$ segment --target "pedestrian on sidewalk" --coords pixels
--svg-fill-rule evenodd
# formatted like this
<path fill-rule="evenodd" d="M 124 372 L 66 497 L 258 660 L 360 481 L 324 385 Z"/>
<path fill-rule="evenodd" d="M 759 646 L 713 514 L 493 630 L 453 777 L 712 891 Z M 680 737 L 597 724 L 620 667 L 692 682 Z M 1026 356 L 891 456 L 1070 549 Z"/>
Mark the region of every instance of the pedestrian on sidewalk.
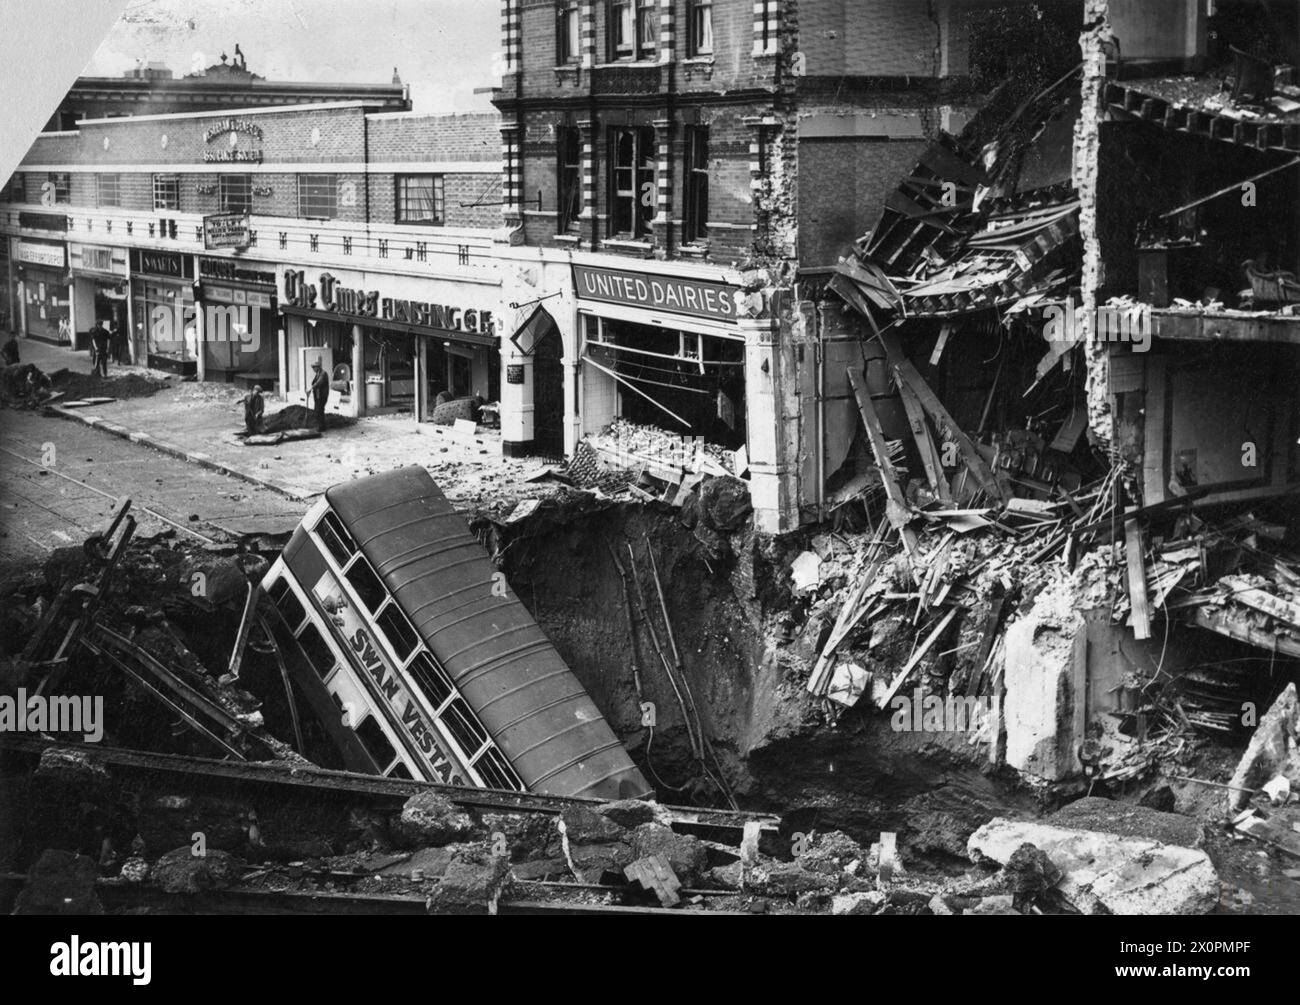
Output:
<path fill-rule="evenodd" d="M 261 426 L 265 407 L 263 396 L 263 388 L 259 385 L 255 385 L 244 400 L 244 411 L 246 428 L 249 435 L 256 435 L 261 432 Z"/>
<path fill-rule="evenodd" d="M 310 392 L 315 413 L 317 428 L 323 433 L 325 426 L 325 410 L 330 390 L 330 382 L 322 367 L 319 358 L 312 363 L 313 376 L 310 387 Z"/>
<path fill-rule="evenodd" d="M 108 374 L 108 358 L 110 342 L 110 334 L 103 324 L 102 320 L 97 320 L 95 325 L 90 332 L 92 355 L 92 372 L 106 378 Z"/>
<path fill-rule="evenodd" d="M 15 335 L 11 334 L 8 340 L 0 351 L 0 356 L 2 356 L 4 365 L 14 365 L 20 363 L 20 356 L 18 343 Z"/>
<path fill-rule="evenodd" d="M 126 365 L 129 361 L 125 332 L 119 325 L 115 318 L 109 325 L 111 357 L 113 362 L 119 365 Z"/>

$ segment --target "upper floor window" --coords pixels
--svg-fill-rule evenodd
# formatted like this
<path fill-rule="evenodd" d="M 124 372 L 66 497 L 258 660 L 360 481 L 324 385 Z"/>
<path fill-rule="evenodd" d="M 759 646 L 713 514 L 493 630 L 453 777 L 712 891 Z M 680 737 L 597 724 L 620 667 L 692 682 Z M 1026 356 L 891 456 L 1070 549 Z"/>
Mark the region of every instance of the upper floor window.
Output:
<path fill-rule="evenodd" d="M 121 205 L 120 175 L 115 174 L 100 174 L 96 176 L 97 194 L 97 206 L 117 207 Z"/>
<path fill-rule="evenodd" d="M 690 242 L 706 239 L 707 233 L 709 168 L 708 126 L 687 126 L 685 136 L 684 181 L 683 242 Z"/>
<path fill-rule="evenodd" d="M 563 64 L 579 60 L 580 44 L 580 18 L 577 0 L 557 0 L 557 36 L 556 40 L 557 56 L 557 63 Z"/>
<path fill-rule="evenodd" d="M 710 55 L 714 52 L 713 29 L 713 0 L 688 0 L 687 39 L 688 55 L 692 57 Z"/>
<path fill-rule="evenodd" d="M 246 213 L 251 211 L 251 177 L 246 174 L 220 174 L 219 179 L 219 193 L 220 207 L 223 212 Z"/>
<path fill-rule="evenodd" d="M 179 176 L 175 174 L 153 174 L 153 205 L 155 210 L 179 210 Z"/>
<path fill-rule="evenodd" d="M 51 172 L 44 175 L 38 174 L 26 174 L 24 192 L 26 201 L 30 203 L 39 203 L 43 205 L 70 204 L 70 175 L 65 172 Z"/>
<path fill-rule="evenodd" d="M 316 218 L 331 219 L 337 217 L 338 201 L 338 191 L 337 176 L 333 174 L 299 174 L 298 179 L 298 215 L 303 218 Z"/>
<path fill-rule="evenodd" d="M 561 127 L 558 133 L 557 151 L 558 155 L 557 175 L 558 179 L 558 232 L 564 233 L 576 226 L 582 207 L 582 187 L 581 174 L 582 148 L 580 130 L 573 127 Z"/>
<path fill-rule="evenodd" d="M 656 41 L 657 19 L 654 0 L 610 0 L 608 12 L 609 60 L 653 60 Z"/>
<path fill-rule="evenodd" d="M 397 222 L 439 225 L 444 224 L 444 180 L 443 175 L 400 175 L 396 177 Z"/>
<path fill-rule="evenodd" d="M 616 237 L 641 237 L 649 232 L 656 205 L 654 130 L 646 126 L 613 129 L 610 136 L 610 198 L 609 235 Z"/>

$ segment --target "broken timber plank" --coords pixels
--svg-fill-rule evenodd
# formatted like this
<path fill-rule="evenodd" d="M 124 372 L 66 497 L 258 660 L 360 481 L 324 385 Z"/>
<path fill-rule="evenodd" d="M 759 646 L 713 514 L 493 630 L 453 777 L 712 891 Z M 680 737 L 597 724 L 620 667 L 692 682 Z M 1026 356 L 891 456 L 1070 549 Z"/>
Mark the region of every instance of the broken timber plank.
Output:
<path fill-rule="evenodd" d="M 904 384 L 898 384 L 898 390 L 931 488 L 942 501 L 951 501 L 951 495 L 948 484 L 943 472 L 942 461 L 926 423 L 924 411 L 914 392 Z"/>
<path fill-rule="evenodd" d="M 956 444 L 965 465 L 985 490 L 1003 502 L 1008 498 L 1008 492 L 999 482 L 970 439 L 954 420 L 906 356 L 895 333 L 882 329 L 879 336 L 899 385 L 907 384 L 914 393 L 922 406 L 939 428 L 946 431 Z"/>
<path fill-rule="evenodd" d="M 904 667 L 897 676 L 890 684 L 888 690 L 881 703 L 880 708 L 887 707 L 916 666 L 937 640 L 958 612 L 959 608 L 953 607 L 947 612 L 918 649 L 913 654 Z"/>
<path fill-rule="evenodd" d="M 870 442 L 887 498 L 886 512 L 890 523 L 899 533 L 910 558 L 917 554 L 918 541 L 916 532 L 909 527 L 910 512 L 902 491 L 898 484 L 896 471 L 889 457 L 888 449 L 878 416 L 858 373 L 851 366 L 846 372 L 859 407 L 859 411 Z"/>
<path fill-rule="evenodd" d="M 1232 591 L 1231 599 L 1260 611 L 1295 628 L 1300 629 L 1300 606 L 1277 597 L 1263 589 L 1252 586 L 1248 581 L 1235 577 L 1224 576 L 1220 581 Z"/>
<path fill-rule="evenodd" d="M 1146 587 L 1147 581 L 1142 545 L 1141 529 L 1136 518 L 1127 517 L 1124 524 L 1128 590 L 1135 638 L 1142 640 L 1151 638 L 1151 611 Z M 1133 512 L 1136 507 L 1129 507 L 1129 513 Z"/>

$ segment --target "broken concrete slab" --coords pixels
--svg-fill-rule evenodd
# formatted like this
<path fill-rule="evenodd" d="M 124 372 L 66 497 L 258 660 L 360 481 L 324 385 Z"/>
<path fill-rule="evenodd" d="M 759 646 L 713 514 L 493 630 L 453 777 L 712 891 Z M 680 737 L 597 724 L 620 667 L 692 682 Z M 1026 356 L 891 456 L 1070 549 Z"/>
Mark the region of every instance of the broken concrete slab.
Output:
<path fill-rule="evenodd" d="M 195 894 L 204 890 L 228 887 L 237 881 L 243 869 L 242 863 L 227 852 L 217 849 L 208 849 L 204 855 L 195 855 L 191 846 L 185 845 L 164 854 L 152 868 L 152 881 L 163 891 L 173 893 Z"/>
<path fill-rule="evenodd" d="M 684 886 L 689 887 L 695 885 L 708 866 L 707 848 L 693 836 L 678 834 L 662 824 L 649 823 L 638 826 L 631 834 L 630 842 L 636 860 L 661 855 Z"/>
<path fill-rule="evenodd" d="M 1078 830 L 1100 831 L 1126 837 L 1146 838 L 1166 844 L 1194 848 L 1202 847 L 1205 837 L 1205 829 L 1199 821 L 1187 816 L 1153 809 L 1140 805 L 1097 797 L 1086 797 L 1068 804 L 1045 818 L 1044 822 L 1055 826 Z"/>
<path fill-rule="evenodd" d="M 885 904 L 888 896 L 882 891 L 869 891 L 837 895 L 832 898 L 831 914 L 836 916 L 855 915 L 871 915 L 877 913 Z"/>
<path fill-rule="evenodd" d="M 16 898 L 13 913 L 19 915 L 101 915 L 104 910 L 95 892 L 96 866 L 90 858 L 62 849 L 46 849 L 28 872 L 26 885 Z"/>
<path fill-rule="evenodd" d="M 1007 765 L 1025 774 L 1056 782 L 1079 772 L 1080 766 L 1076 751 L 1085 738 L 1075 735 L 1075 671 L 1076 651 L 1087 630 L 1084 619 L 1073 607 L 1074 600 L 1067 583 L 1060 582 L 1049 585 L 1036 599 L 1029 613 L 1011 625 L 1005 636 L 1005 697 L 1002 710 L 1006 739 L 1005 758 Z"/>
<path fill-rule="evenodd" d="M 639 883 L 644 889 L 655 891 L 662 907 L 674 907 L 681 902 L 680 891 L 683 885 L 663 854 L 655 854 L 638 859 L 625 867 L 624 874 L 628 880 Z"/>
<path fill-rule="evenodd" d="M 419 845 L 438 846 L 468 839 L 475 833 L 476 827 L 473 818 L 441 794 L 431 791 L 424 791 L 412 796 L 403 806 L 398 822 L 398 832 L 409 841 Z"/>
<path fill-rule="evenodd" d="M 1279 774 L 1285 775 L 1294 785 L 1300 786 L 1300 700 L 1294 681 L 1286 687 L 1260 721 L 1229 783 L 1228 810 L 1234 813 L 1245 807 L 1250 800 L 1251 790 L 1259 788 L 1271 778 Z"/>
<path fill-rule="evenodd" d="M 1216 906 L 1220 894 L 1218 876 L 1208 856 L 1201 850 L 1164 844 L 1147 838 L 1124 837 L 1096 831 L 1074 830 L 1043 823 L 997 818 L 981 827 L 968 840 L 968 854 L 973 861 L 989 860 L 1005 866 L 1022 844 L 1029 843 L 1040 849 L 1063 874 L 1057 890 L 1082 913 L 1135 915 L 1158 914 L 1206 914 Z"/>
<path fill-rule="evenodd" d="M 505 856 L 492 856 L 484 863 L 459 858 L 448 865 L 426 903 L 426 910 L 432 914 L 467 914 L 496 913 L 498 901 L 509 882 L 510 874 L 509 859 Z"/>

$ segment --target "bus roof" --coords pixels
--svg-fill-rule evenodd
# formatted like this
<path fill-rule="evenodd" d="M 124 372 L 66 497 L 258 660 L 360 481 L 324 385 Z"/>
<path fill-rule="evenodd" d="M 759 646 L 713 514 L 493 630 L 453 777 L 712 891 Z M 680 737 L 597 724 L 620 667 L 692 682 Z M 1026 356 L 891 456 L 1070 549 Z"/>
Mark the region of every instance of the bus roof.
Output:
<path fill-rule="evenodd" d="M 606 798 L 638 798 L 652 791 L 582 685 L 520 601 L 509 590 L 488 555 L 424 468 L 410 466 L 332 486 L 326 493 L 327 500 L 439 664 L 443 667 L 530 790 L 554 794 Z"/>

